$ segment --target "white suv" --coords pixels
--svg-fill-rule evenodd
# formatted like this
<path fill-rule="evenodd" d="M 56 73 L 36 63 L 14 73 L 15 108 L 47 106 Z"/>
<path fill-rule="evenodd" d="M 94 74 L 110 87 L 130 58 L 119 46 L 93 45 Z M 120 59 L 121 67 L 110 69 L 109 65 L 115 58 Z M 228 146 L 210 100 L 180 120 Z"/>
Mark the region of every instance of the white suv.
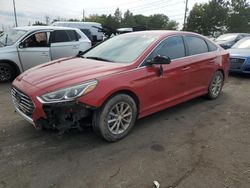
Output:
<path fill-rule="evenodd" d="M 27 27 L 17 27 L 10 30 L 0 37 L 0 82 L 8 81 L 14 79 L 17 75 L 26 70 L 30 68 L 39 64 L 44 63 L 56 59 L 64 57 L 75 56 L 80 52 L 85 51 L 91 47 L 91 41 L 87 38 L 85 34 L 78 29 L 74 28 L 63 27 L 45 26 L 29 26 Z"/>

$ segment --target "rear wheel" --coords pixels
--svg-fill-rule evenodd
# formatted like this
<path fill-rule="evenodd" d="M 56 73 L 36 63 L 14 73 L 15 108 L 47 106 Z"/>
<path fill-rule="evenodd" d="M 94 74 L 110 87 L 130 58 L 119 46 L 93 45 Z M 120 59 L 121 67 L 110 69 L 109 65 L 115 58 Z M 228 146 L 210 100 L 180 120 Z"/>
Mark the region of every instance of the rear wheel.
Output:
<path fill-rule="evenodd" d="M 14 79 L 15 73 L 14 69 L 9 64 L 1 62 L 0 65 L 0 82 L 4 82 L 11 81 Z"/>
<path fill-rule="evenodd" d="M 135 102 L 131 96 L 124 94 L 120 94 L 113 97 L 98 111 L 96 113 L 94 117 L 94 130 L 99 132 L 104 139 L 111 142 L 117 141 L 123 138 L 127 135 L 134 125 L 136 120 L 137 114 L 137 107 Z"/>
<path fill-rule="evenodd" d="M 210 99 L 214 99 L 218 98 L 221 92 L 223 86 L 224 78 L 224 77 L 221 71 L 217 71 L 217 73 L 216 71 L 209 86 L 207 97 Z"/>

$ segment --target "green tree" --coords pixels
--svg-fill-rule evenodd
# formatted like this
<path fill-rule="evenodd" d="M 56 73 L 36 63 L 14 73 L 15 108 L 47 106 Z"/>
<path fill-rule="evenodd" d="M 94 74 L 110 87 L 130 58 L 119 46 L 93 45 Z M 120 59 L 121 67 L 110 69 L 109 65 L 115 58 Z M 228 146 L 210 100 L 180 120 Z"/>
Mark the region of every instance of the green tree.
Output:
<path fill-rule="evenodd" d="M 122 26 L 125 27 L 134 27 L 136 25 L 134 15 L 133 17 L 133 13 L 128 10 L 124 13 L 124 16 L 122 20 Z"/>
<path fill-rule="evenodd" d="M 195 32 L 200 33 L 204 35 L 214 35 L 215 32 L 222 32 L 225 28 L 228 15 L 228 3 L 223 0 L 212 0 L 208 2 L 210 3 L 197 4 L 196 3 L 190 12 L 188 17 L 187 20 L 186 30 Z"/>
<path fill-rule="evenodd" d="M 174 21 L 170 21 L 168 17 L 169 16 L 167 16 L 163 14 L 156 14 L 149 16 L 148 25 L 147 25 L 149 29 L 155 30 L 168 29 L 176 29 L 178 27 L 178 23 Z"/>
<path fill-rule="evenodd" d="M 191 31 L 199 33 L 203 33 L 203 22 L 202 20 L 204 16 L 204 5 L 202 4 L 198 4 L 196 3 L 190 12 L 188 18 L 187 17 L 186 29 L 187 31 Z"/>
<path fill-rule="evenodd" d="M 120 27 L 120 22 L 121 24 L 122 18 L 122 13 L 119 8 L 117 8 L 114 14 L 114 18 L 115 22 L 119 25 L 118 27 Z"/>
<path fill-rule="evenodd" d="M 94 14 L 90 15 L 88 18 L 87 17 L 85 21 L 93 22 L 97 22 L 103 24 L 104 25 L 107 19 L 107 15 L 104 14 L 100 15 L 96 14 Z"/>
<path fill-rule="evenodd" d="M 140 14 L 141 15 L 135 15 L 133 16 L 135 21 L 135 24 L 140 26 L 144 26 L 142 27 L 148 28 L 149 17 L 145 16 Z"/>
<path fill-rule="evenodd" d="M 250 32 L 250 7 L 249 3 L 245 0 L 231 0 L 229 16 L 228 20 L 227 25 L 228 32 Z"/>
<path fill-rule="evenodd" d="M 106 20 L 105 21 L 103 25 L 110 28 L 114 30 L 119 28 L 120 26 L 120 24 L 116 18 L 110 14 L 111 15 L 108 15 Z"/>

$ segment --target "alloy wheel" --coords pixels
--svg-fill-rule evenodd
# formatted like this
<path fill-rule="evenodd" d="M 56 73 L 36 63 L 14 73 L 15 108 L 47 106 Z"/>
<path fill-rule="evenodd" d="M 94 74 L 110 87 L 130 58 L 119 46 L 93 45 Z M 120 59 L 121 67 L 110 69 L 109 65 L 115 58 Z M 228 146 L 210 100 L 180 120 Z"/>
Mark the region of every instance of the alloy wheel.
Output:
<path fill-rule="evenodd" d="M 219 75 L 217 75 L 214 79 L 213 81 L 211 91 L 212 89 L 212 93 L 214 96 L 218 96 L 220 92 L 222 87 L 223 81 L 222 77 Z"/>
<path fill-rule="evenodd" d="M 124 102 L 120 102 L 120 103 L 115 104 L 111 109 L 108 115 L 108 121 L 107 119 L 108 127 L 109 131 L 114 134 L 121 134 L 127 130 L 131 123 L 133 114 L 132 108 L 128 103 Z"/>

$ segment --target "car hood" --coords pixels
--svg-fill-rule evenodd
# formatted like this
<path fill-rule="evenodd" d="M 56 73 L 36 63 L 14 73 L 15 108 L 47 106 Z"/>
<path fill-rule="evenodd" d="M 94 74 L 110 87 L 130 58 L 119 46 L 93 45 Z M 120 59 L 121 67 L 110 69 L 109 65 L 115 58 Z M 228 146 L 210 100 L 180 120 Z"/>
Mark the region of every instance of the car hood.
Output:
<path fill-rule="evenodd" d="M 234 43 L 234 40 L 216 40 L 214 41 L 218 44 L 229 44 Z"/>
<path fill-rule="evenodd" d="M 112 74 L 127 70 L 129 66 L 127 64 L 107 62 L 81 58 L 65 58 L 43 64 L 32 68 L 26 71 L 18 77 L 17 77 L 16 81 L 21 81 L 23 80 L 36 87 L 46 91 L 49 91 L 65 87 L 84 82 L 90 80 L 95 79 Z"/>
<path fill-rule="evenodd" d="M 229 52 L 231 57 L 233 56 L 242 57 L 250 57 L 250 49 L 229 49 L 228 52 Z"/>
<path fill-rule="evenodd" d="M 10 52 L 17 51 L 16 46 L 12 45 L 10 46 L 0 46 L 0 53 L 6 53 Z"/>

